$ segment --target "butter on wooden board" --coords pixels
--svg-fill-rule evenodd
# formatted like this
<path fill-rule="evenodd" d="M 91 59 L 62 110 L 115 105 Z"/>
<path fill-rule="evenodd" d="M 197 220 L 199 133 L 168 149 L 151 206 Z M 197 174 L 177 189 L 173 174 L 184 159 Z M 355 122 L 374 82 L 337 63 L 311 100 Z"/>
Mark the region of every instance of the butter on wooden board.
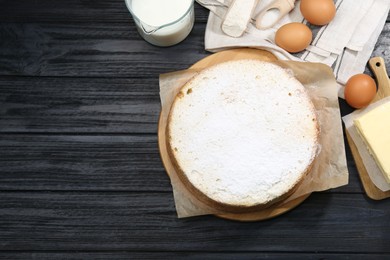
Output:
<path fill-rule="evenodd" d="M 370 153 L 373 157 L 378 166 L 383 174 L 387 182 L 390 184 L 390 102 L 388 102 L 380 106 L 379 106 L 358 118 L 354 120 L 354 125 L 363 141 L 366 145 Z"/>

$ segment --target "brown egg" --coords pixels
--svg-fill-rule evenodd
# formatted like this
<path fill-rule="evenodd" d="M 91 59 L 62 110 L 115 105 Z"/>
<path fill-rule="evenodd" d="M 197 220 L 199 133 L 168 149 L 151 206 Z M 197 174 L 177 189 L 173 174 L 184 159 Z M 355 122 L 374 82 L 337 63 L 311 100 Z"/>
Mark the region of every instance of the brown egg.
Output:
<path fill-rule="evenodd" d="M 309 45 L 312 40 L 312 33 L 310 29 L 306 25 L 299 23 L 290 23 L 284 25 L 277 30 L 275 37 L 275 43 L 280 47 L 289 52 L 294 53 L 299 52 L 305 49 Z"/>
<path fill-rule="evenodd" d="M 349 105 L 355 108 L 361 108 L 367 106 L 372 101 L 376 94 L 376 84 L 374 80 L 370 76 L 363 74 L 358 74 L 351 77 L 348 81 L 345 87 L 344 96 L 345 94 L 345 99 Z"/>
<path fill-rule="evenodd" d="M 311 23 L 311 24 L 318 25 L 324 25 L 329 23 L 334 17 L 336 13 L 336 8 L 334 3 L 333 0 L 301 0 L 300 7 L 301 12 L 305 19 Z"/>

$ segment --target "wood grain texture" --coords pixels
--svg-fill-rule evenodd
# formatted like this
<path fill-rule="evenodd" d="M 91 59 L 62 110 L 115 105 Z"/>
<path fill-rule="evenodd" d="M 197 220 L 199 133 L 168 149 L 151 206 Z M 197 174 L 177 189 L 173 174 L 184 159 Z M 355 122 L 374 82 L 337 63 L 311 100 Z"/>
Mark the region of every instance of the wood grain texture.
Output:
<path fill-rule="evenodd" d="M 365 196 L 348 146 L 346 145 L 350 184 L 328 192 L 312 194 L 302 205 L 285 215 L 268 221 L 252 223 L 239 223 L 208 216 L 185 219 L 177 219 L 169 180 L 162 166 L 157 146 L 157 123 L 160 105 L 158 91 L 158 74 L 185 69 L 209 54 L 204 49 L 204 32 L 209 11 L 195 4 L 196 24 L 189 37 L 179 45 L 167 48 L 158 48 L 147 43 L 140 38 L 123 0 L 108 0 L 104 1 L 76 0 L 60 1 L 0 0 L 0 259 L 245 259 L 386 259 L 390 257 L 389 243 L 390 239 L 390 200 L 375 202 Z M 390 17 L 376 45 L 372 56 L 382 56 L 390 68 Z M 341 114 L 351 113 L 352 109 L 341 99 Z"/>
<path fill-rule="evenodd" d="M 12 135 L 0 136 L 0 190 L 93 190 L 130 191 L 134 192 L 141 191 L 153 191 L 172 192 L 170 182 L 161 163 L 157 145 L 157 137 L 151 136 L 67 136 Z"/>
<path fill-rule="evenodd" d="M 224 220 L 211 216 L 206 216 L 177 220 L 171 193 L 144 193 L 76 192 L 56 193 L 35 192 L 1 192 L 0 201 L 0 216 L 8 216 L 0 218 L 0 250 L 81 250 L 180 251 L 208 251 L 231 252 L 256 251 L 285 252 L 306 252 L 327 251 L 339 253 L 353 252 L 358 253 L 390 253 L 388 242 L 390 231 L 390 201 L 375 202 L 367 199 L 362 195 L 340 194 L 315 194 L 297 208 L 281 217 L 262 222 L 248 223 L 241 223 Z"/>
<path fill-rule="evenodd" d="M 129 191 L 133 192 L 146 191 L 172 192 L 170 182 L 161 162 L 156 135 L 103 135 L 32 135 L 20 134 L 16 135 L 8 134 L 0 136 L 0 190 L 6 190 L 21 191 L 25 190 L 68 191 L 76 190 L 97 191 Z M 338 193 L 361 193 L 362 191 L 352 158 L 349 154 L 348 161 L 351 168 L 350 184 L 330 191 Z"/>
<path fill-rule="evenodd" d="M 0 75 L 83 77 L 136 77 L 157 78 L 160 73 L 169 72 L 177 70 L 186 69 L 192 64 L 206 56 L 207 52 L 203 48 L 205 24 L 197 23 L 188 37 L 180 44 L 170 47 L 163 48 L 154 46 L 146 42 L 139 36 L 135 26 L 125 23 L 69 23 L 44 23 L 40 24 L 30 23 L 17 24 L 13 23 L 2 23 L 0 27 L 1 38 L 6 40 L 0 41 Z"/>
<path fill-rule="evenodd" d="M 116 259 L 120 260 L 137 259 L 155 259 L 159 260 L 164 259 L 184 259 L 189 260 L 204 259 L 227 260 L 254 260 L 258 259 L 283 260 L 297 260 L 328 259 L 351 260 L 349 259 L 360 260 L 388 259 L 390 255 L 386 253 L 382 254 L 368 253 L 334 253 L 312 252 L 229 252 L 199 252 L 195 251 L 183 252 L 143 252 L 119 251 L 83 252 L 74 252 L 62 251 L 50 252 L 34 251 L 29 253 L 23 252 L 9 252 L 0 254 L 0 259 L 13 260 L 23 260 L 27 259 L 46 260 L 50 260 L 54 259 L 59 260 L 63 259 L 70 260 L 79 260 L 92 259 L 99 260 Z"/>
<path fill-rule="evenodd" d="M 208 54 L 204 49 L 204 36 L 205 24 L 197 23 L 187 39 L 181 44 L 163 49 L 149 44 L 141 39 L 134 26 L 123 23 L 114 24 L 108 23 L 85 23 L 81 24 L 68 22 L 70 23 L 17 24 L 13 23 L 1 23 L 0 32 L 1 37 L 8 40 L 0 41 L 0 75 L 82 77 L 136 77 L 157 78 L 162 73 L 185 69 Z M 390 63 L 390 23 L 387 23 L 372 55 L 385 57 L 387 67 Z"/>
<path fill-rule="evenodd" d="M 99 78 L 66 78 L 44 77 L 0 77 L 0 132 L 12 132 L 79 133 L 120 133 L 124 134 L 135 133 L 156 133 L 158 117 L 160 112 L 160 105 L 158 76 L 146 79 L 134 78 L 115 78 L 111 79 Z"/>
<path fill-rule="evenodd" d="M 0 0 L 0 22 L 4 22 L 23 23 L 27 22 L 31 23 L 46 22 L 50 23 L 55 22 L 61 22 L 66 23 L 70 21 L 79 23 L 102 22 L 106 23 L 129 22 L 133 22 L 125 5 L 125 0 L 117 0 L 95 1 L 88 0 L 82 1 L 77 0 L 59 1 L 54 2 L 49 0 L 32 1 L 30 0 L 20 0 L 16 1 L 12 0 Z M 195 5 L 196 23 L 206 23 L 208 18 L 208 10 L 197 3 Z M 390 13 L 387 18 L 387 22 L 390 22 Z"/>
<path fill-rule="evenodd" d="M 55 2 L 48 0 L 33 1 L 29 0 L 20 0 L 16 1 L 12 0 L 0 0 L 0 22 L 25 23 L 43 23 L 47 22 L 49 23 L 56 22 L 67 23 L 70 21 L 79 23 L 104 22 L 104 23 L 133 22 L 129 12 L 126 7 L 125 0 L 107 0 L 103 1 L 79 0 L 57 1 Z M 208 16 L 208 10 L 195 2 L 195 7 L 196 23 L 206 23 Z"/>

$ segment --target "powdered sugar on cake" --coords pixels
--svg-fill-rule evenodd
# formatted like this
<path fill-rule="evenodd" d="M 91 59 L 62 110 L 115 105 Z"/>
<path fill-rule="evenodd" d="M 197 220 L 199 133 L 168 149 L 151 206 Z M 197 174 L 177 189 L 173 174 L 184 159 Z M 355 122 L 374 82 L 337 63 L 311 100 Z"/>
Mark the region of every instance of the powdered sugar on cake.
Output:
<path fill-rule="evenodd" d="M 178 165 L 191 184 L 212 200 L 226 204 L 241 206 L 250 206 L 269 202 L 289 191 L 301 180 L 316 156 L 318 140 L 318 125 L 313 105 L 302 84 L 284 69 L 269 63 L 252 60 L 240 60 L 220 64 L 203 71 L 186 84 L 172 106 L 169 124 L 169 143 Z"/>

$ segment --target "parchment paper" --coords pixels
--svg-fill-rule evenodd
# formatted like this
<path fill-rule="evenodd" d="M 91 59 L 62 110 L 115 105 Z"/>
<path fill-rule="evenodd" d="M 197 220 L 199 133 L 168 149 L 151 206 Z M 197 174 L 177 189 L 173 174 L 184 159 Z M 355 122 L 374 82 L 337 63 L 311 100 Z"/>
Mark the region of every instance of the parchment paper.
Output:
<path fill-rule="evenodd" d="M 286 61 L 271 62 L 291 71 L 295 76 L 306 88 L 315 106 L 320 126 L 320 151 L 312 169 L 307 176 L 292 195 L 284 201 L 284 203 L 300 196 L 317 191 L 321 191 L 337 187 L 348 184 L 348 174 L 341 121 L 338 99 L 336 82 L 331 69 L 327 66 L 319 63 L 314 63 Z M 165 165 L 172 184 L 176 209 L 179 218 L 199 215 L 214 214 L 221 214 L 232 213 L 216 210 L 201 202 L 186 189 L 177 176 L 173 167 Z M 191 78 L 199 72 L 195 70 L 186 70 L 160 75 L 160 95 L 162 107 L 159 130 L 159 138 L 163 137 L 165 140 L 165 130 L 168 116 L 172 102 L 182 86 Z M 160 144 L 161 153 L 166 153 L 165 141 Z"/>
<path fill-rule="evenodd" d="M 359 135 L 354 125 L 353 121 L 363 115 L 375 108 L 385 103 L 390 102 L 390 96 L 374 103 L 367 107 L 363 109 L 356 110 L 352 113 L 348 115 L 343 117 L 344 122 L 347 130 L 355 144 L 362 159 L 364 165 L 370 178 L 376 187 L 385 192 L 390 190 L 390 186 L 387 182 L 381 171 L 376 163 L 374 158 L 370 154 L 368 149 L 361 137 Z"/>

